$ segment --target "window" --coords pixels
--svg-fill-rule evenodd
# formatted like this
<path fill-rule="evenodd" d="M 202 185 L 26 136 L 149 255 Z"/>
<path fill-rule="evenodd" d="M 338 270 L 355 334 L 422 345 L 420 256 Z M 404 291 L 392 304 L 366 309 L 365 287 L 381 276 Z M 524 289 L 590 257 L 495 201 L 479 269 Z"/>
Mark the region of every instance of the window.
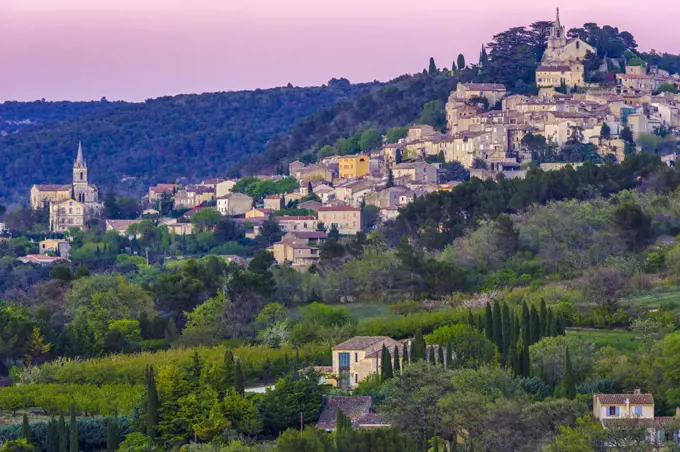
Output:
<path fill-rule="evenodd" d="M 355 374 L 355 383 L 358 383 L 358 374 Z"/>
<path fill-rule="evenodd" d="M 350 356 L 349 352 L 342 352 L 340 353 L 339 354 L 339 369 L 340 371 L 345 370 L 349 370 L 350 362 Z"/>
<path fill-rule="evenodd" d="M 359 353 L 355 352 L 355 362 L 358 362 L 358 354 Z"/>
<path fill-rule="evenodd" d="M 607 416 L 610 416 L 615 417 L 619 415 L 619 407 L 615 406 L 611 406 L 607 407 Z"/>
<path fill-rule="evenodd" d="M 640 406 L 635 406 L 634 408 L 634 412 L 635 416 L 642 416 L 643 412 L 642 407 Z"/>

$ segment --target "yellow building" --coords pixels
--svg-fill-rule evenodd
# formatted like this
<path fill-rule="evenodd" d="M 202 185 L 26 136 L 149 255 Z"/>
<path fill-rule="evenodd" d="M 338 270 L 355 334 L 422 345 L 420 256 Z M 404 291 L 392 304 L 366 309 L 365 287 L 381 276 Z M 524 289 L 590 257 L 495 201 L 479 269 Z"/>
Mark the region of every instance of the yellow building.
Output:
<path fill-rule="evenodd" d="M 369 162 L 370 160 L 368 156 L 363 154 L 359 154 L 357 155 L 340 157 L 339 162 L 339 178 L 357 178 L 369 174 Z"/>
<path fill-rule="evenodd" d="M 309 245 L 307 240 L 285 239 L 274 244 L 272 250 L 275 259 L 279 264 L 290 263 L 293 268 L 306 268 L 318 262 L 320 257 L 320 248 Z"/>
<path fill-rule="evenodd" d="M 355 389 L 358 383 L 373 373 L 378 373 L 380 369 L 380 353 L 384 344 L 392 354 L 395 346 L 399 349 L 403 349 L 403 344 L 387 336 L 357 336 L 332 348 L 332 374 L 337 376 L 337 386 L 347 389 Z M 402 352 L 399 356 L 403 356 Z"/>
<path fill-rule="evenodd" d="M 569 87 L 580 86 L 584 86 L 584 73 L 583 64 L 578 62 L 567 65 L 542 65 L 537 68 L 536 79 L 538 88 L 553 87 L 558 87 L 563 85 Z"/>
<path fill-rule="evenodd" d="M 326 227 L 330 228 L 334 226 L 338 229 L 339 233 L 343 235 L 354 235 L 358 232 L 362 231 L 362 226 L 361 209 L 349 206 L 328 206 L 326 207 L 321 207 L 317 212 L 319 222 L 323 222 Z"/>
<path fill-rule="evenodd" d="M 60 201 L 50 203 L 50 232 L 64 232 L 73 227 L 83 229 L 88 218 L 88 211 L 84 203 L 79 202 L 71 199 Z"/>
<path fill-rule="evenodd" d="M 71 198 L 71 185 L 41 184 L 43 185 L 33 185 L 30 191 L 30 201 L 32 209 L 38 209 L 47 205 L 51 202 L 62 201 Z"/>

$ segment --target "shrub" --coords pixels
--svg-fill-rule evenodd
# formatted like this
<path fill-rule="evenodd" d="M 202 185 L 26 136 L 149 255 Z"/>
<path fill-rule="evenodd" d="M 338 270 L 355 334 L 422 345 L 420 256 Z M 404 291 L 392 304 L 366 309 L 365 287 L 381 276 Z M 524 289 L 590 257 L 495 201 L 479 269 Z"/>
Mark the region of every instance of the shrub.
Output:
<path fill-rule="evenodd" d="M 434 312 L 420 312 L 394 318 L 378 318 L 366 320 L 359 323 L 357 330 L 358 335 L 378 336 L 382 335 L 391 337 L 397 339 L 410 337 L 414 335 L 416 331 L 420 329 L 424 333 L 429 333 L 439 327 L 452 324 L 461 323 L 467 323 L 467 311 L 461 310 L 456 311 Z"/>

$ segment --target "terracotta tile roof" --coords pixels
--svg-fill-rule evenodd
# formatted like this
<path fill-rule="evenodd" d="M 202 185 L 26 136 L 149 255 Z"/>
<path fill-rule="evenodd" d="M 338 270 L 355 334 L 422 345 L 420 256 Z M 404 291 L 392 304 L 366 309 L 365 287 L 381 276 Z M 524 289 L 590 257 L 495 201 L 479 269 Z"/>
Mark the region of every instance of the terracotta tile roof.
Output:
<path fill-rule="evenodd" d="M 639 428 L 659 428 L 664 426 L 670 422 L 678 419 L 675 417 L 657 417 L 653 418 L 615 418 L 601 419 L 601 424 L 606 428 L 616 427 Z"/>
<path fill-rule="evenodd" d="M 330 430 L 335 428 L 337 412 L 338 408 L 354 423 L 371 412 L 372 404 L 372 398 L 369 396 L 328 396 L 325 401 L 323 410 L 315 427 Z"/>
<path fill-rule="evenodd" d="M 107 226 L 109 226 L 114 229 L 117 230 L 127 230 L 128 226 L 132 224 L 135 224 L 141 222 L 141 220 L 106 220 L 105 222 Z"/>
<path fill-rule="evenodd" d="M 392 426 L 386 415 L 375 413 L 371 413 L 369 412 L 361 417 L 353 423 L 358 427 L 367 426 Z"/>
<path fill-rule="evenodd" d="M 300 239 L 323 239 L 327 237 L 327 233 L 320 231 L 309 232 L 301 231 L 292 231 L 287 233 L 287 235 L 290 235 Z"/>
<path fill-rule="evenodd" d="M 308 221 L 315 220 L 318 218 L 311 216 L 280 216 L 275 218 L 278 222 L 287 221 Z"/>
<path fill-rule="evenodd" d="M 344 342 L 333 347 L 332 350 L 364 350 L 380 342 L 390 339 L 392 339 L 387 336 L 356 336 Z"/>
<path fill-rule="evenodd" d="M 595 395 L 601 404 L 610 405 L 625 405 L 627 399 L 631 405 L 654 405 L 653 394 L 597 394 Z"/>

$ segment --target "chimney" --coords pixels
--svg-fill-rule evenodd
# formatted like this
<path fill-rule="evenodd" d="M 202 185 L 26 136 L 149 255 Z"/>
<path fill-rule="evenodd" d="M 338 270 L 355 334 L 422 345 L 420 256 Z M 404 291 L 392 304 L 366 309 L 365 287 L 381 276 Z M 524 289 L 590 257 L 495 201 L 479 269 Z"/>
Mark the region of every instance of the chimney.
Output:
<path fill-rule="evenodd" d="M 639 388 L 635 388 L 633 392 L 635 394 L 641 394 L 641 389 Z"/>

